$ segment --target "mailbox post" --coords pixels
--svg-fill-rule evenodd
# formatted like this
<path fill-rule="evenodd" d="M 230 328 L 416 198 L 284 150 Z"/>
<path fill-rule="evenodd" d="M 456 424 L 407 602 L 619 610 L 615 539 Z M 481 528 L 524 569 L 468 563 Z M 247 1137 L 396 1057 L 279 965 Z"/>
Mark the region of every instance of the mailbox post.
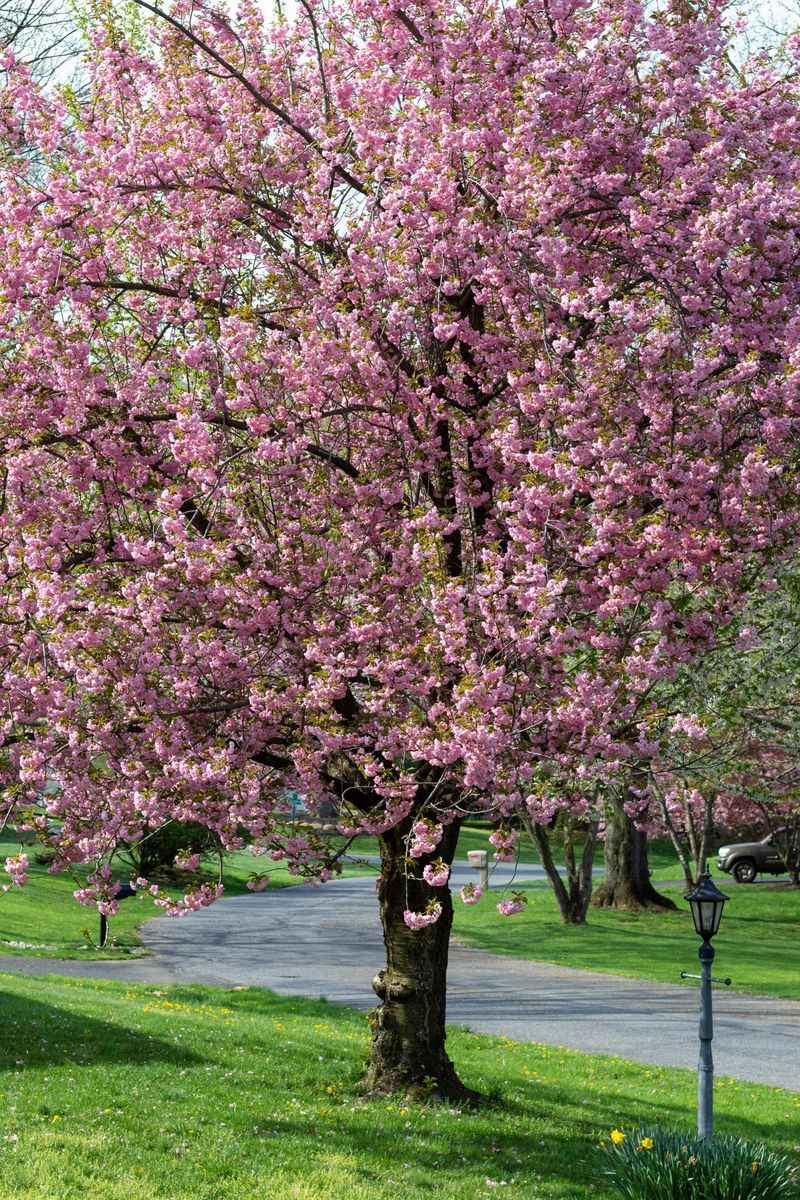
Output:
<path fill-rule="evenodd" d="M 467 856 L 468 864 L 474 869 L 480 871 L 480 885 L 483 891 L 488 890 L 489 886 L 488 853 L 484 850 L 472 850 L 467 852 Z"/>
<path fill-rule="evenodd" d="M 101 913 L 100 918 L 99 947 L 102 948 L 106 945 L 108 937 L 108 919 L 106 915 Z M 115 897 L 118 901 L 133 897 L 136 893 L 135 889 L 128 883 L 122 883 Z"/>

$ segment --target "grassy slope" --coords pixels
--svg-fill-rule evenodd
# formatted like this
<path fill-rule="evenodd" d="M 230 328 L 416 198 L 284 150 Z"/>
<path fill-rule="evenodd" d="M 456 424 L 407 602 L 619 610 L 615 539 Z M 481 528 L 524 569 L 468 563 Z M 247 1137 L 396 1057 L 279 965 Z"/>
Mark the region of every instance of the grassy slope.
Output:
<path fill-rule="evenodd" d="M 510 918 L 499 918 L 492 901 L 501 897 L 499 891 L 472 907 L 456 905 L 455 934 L 472 946 L 532 960 L 676 983 L 681 969 L 696 971 L 695 938 L 686 906 L 680 899 L 683 887 L 663 889 L 678 901 L 682 912 L 637 915 L 591 908 L 586 926 L 565 926 L 560 923 L 556 903 L 548 886 L 538 885 L 525 889 L 529 901 L 527 910 Z M 715 974 L 732 976 L 734 989 L 800 1000 L 800 893 L 783 885 L 767 884 L 748 887 L 733 885 L 727 891 L 731 898 L 725 911 L 720 932 L 714 940 L 717 951 Z"/>
<path fill-rule="evenodd" d="M 147 897 L 129 899 L 121 903 L 119 915 L 110 920 L 109 929 L 114 945 L 102 951 L 95 948 L 82 931 L 88 930 L 91 940 L 97 940 L 100 922 L 96 911 L 80 905 L 71 897 L 83 875 L 49 875 L 47 868 L 34 863 L 33 847 L 26 847 L 30 857 L 29 881 L 24 888 L 0 895 L 0 963 L 2 954 L 72 958 L 125 958 L 142 946 L 137 931 L 143 922 L 161 913 Z M 262 858 L 254 859 L 249 853 L 240 852 L 226 858 L 223 881 L 227 895 L 241 894 L 253 870 L 270 872 L 271 886 L 287 886 L 298 881 L 283 866 Z M 17 853 L 20 847 L 12 834 L 0 834 L 0 862 L 8 855 Z M 357 872 L 365 868 L 348 866 L 346 872 Z M 170 889 L 176 896 L 179 889 Z"/>
<path fill-rule="evenodd" d="M 449 1043 L 464 1078 L 494 1101 L 476 1114 L 386 1101 L 363 1103 L 355 1090 L 366 1051 L 367 1025 L 362 1015 L 318 1002 L 282 999 L 257 990 L 171 989 L 0 976 L 4 1019 L 0 1027 L 0 1200 L 83 1200 L 90 1195 L 112 1200 L 370 1200 L 475 1200 L 499 1194 L 509 1200 L 612 1200 L 597 1167 L 597 1144 L 613 1124 L 628 1129 L 641 1120 L 689 1129 L 692 1123 L 696 1079 L 693 1072 L 640 1067 L 627 1062 L 453 1031 Z M 790 1147 L 796 1145 L 800 1095 L 723 1079 L 717 1084 L 719 1129 Z"/>

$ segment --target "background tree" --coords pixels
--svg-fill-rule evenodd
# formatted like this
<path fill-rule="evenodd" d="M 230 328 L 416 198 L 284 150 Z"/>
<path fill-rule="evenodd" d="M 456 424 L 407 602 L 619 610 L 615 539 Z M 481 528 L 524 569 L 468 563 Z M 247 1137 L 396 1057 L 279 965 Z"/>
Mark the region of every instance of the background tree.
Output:
<path fill-rule="evenodd" d="M 85 46 L 74 7 L 66 0 L 0 0 L 0 52 L 11 55 L 33 73 L 43 83 L 65 83 L 79 77 L 81 56 Z"/>
<path fill-rule="evenodd" d="M 671 839 L 688 879 L 695 877 L 712 850 L 715 837 L 742 837 L 754 828 L 773 834 L 794 883 L 798 883 L 800 807 L 800 702 L 800 578 L 795 561 L 790 561 L 755 590 L 745 610 L 729 625 L 714 651 L 691 669 L 682 672 L 666 692 L 662 719 L 668 752 L 651 763 L 651 780 L 662 827 Z"/>
<path fill-rule="evenodd" d="M 748 75 L 729 66 L 719 7 L 676 4 L 645 12 L 625 0 L 466 6 L 441 0 L 400 9 L 372 1 L 302 7 L 292 21 L 270 25 L 246 2 L 234 21 L 197 5 L 162 11 L 139 0 L 157 19 L 132 38 L 110 10 L 92 26 L 87 102 L 44 95 L 22 69 L 10 68 L 1 99 L 0 412 L 4 483 L 0 520 L 5 774 L 33 798 L 50 772 L 62 788 L 48 805 L 61 861 L 106 861 L 117 847 L 170 820 L 203 823 L 229 848 L 246 836 L 306 867 L 321 855 L 311 839 L 283 832 L 278 808 L 288 786 L 313 805 L 335 799 L 345 833 L 376 833 L 382 846 L 379 897 L 386 949 L 368 1078 L 370 1089 L 425 1088 L 467 1096 L 444 1049 L 445 986 L 452 899 L 445 882 L 463 815 L 481 810 L 499 820 L 527 808 L 539 763 L 609 781 L 658 750 L 646 733 L 659 683 L 704 651 L 738 606 L 761 562 L 797 538 L 798 376 L 798 104 L 794 77 L 759 60 Z M 114 904 L 103 866 L 94 874 L 98 903 Z"/>
<path fill-rule="evenodd" d="M 593 878 L 592 872 L 599 825 L 599 815 L 593 799 L 584 804 L 584 812 L 580 812 L 580 801 L 573 806 L 561 804 L 552 810 L 552 815 L 546 820 L 542 810 L 548 808 L 541 799 L 532 801 L 519 815 L 523 826 L 538 852 L 540 860 L 553 891 L 563 924 L 584 924 L 592 894 Z M 563 867 L 559 868 L 554 855 L 553 833 L 563 854 Z"/>
<path fill-rule="evenodd" d="M 644 909 L 673 909 L 677 906 L 669 897 L 657 891 L 651 882 L 648 849 L 648 827 L 651 823 L 647 793 L 647 766 L 639 765 L 609 787 L 605 813 L 605 823 L 603 836 L 605 873 L 603 881 L 593 894 L 592 903 L 597 906 L 637 911 Z"/>

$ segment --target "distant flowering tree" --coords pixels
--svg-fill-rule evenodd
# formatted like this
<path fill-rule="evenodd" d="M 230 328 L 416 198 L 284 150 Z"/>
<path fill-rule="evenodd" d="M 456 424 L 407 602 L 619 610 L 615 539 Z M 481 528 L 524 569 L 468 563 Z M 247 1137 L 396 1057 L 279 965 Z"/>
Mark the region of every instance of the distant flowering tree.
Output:
<path fill-rule="evenodd" d="M 794 884 L 800 885 L 800 609 L 800 576 L 796 562 L 789 562 L 755 591 L 743 611 L 728 627 L 714 651 L 691 669 L 683 670 L 665 692 L 661 722 L 666 728 L 665 753 L 651 761 L 647 818 L 671 838 L 688 882 L 696 878 L 721 831 L 727 837 L 757 829 L 771 834 Z"/>
<path fill-rule="evenodd" d="M 249 837 L 304 871 L 330 872 L 323 845 L 281 825 L 282 796 L 294 788 L 312 809 L 335 800 L 346 836 L 368 831 L 381 839 L 379 899 L 387 950 L 367 1083 L 375 1091 L 435 1086 L 442 1095 L 467 1096 L 444 1049 L 445 978 L 452 905 L 446 882 L 462 816 L 481 810 L 499 822 L 534 803 L 544 771 L 602 780 L 656 752 L 646 728 L 657 685 L 706 648 L 737 606 L 760 562 L 796 539 L 800 358 L 800 132 L 796 72 L 761 61 L 730 67 L 721 4 L 673 0 L 645 7 L 628 0 L 523 0 L 507 5 L 430 0 L 302 2 L 294 18 L 269 24 L 250 0 L 230 18 L 199 3 L 137 4 L 155 17 L 127 36 L 111 5 L 92 25 L 88 99 L 44 95 L 9 56 L 0 101 L 0 372 L 3 730 L 11 802 L 31 804 L 54 777 L 61 788 L 31 820 L 57 846 L 58 863 L 93 862 L 97 904 L 108 903 L 108 857 L 167 820 L 199 822 L 232 847 Z M 210 885 L 183 906 L 214 900 Z"/>

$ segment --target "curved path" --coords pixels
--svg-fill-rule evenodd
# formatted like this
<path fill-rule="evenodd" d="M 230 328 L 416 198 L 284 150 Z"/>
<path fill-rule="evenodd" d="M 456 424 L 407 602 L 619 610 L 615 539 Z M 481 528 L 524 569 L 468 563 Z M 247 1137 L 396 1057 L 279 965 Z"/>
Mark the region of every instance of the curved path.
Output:
<path fill-rule="evenodd" d="M 147 924 L 143 935 L 153 957 L 124 962 L 75 962 L 26 958 L 2 958 L 0 971 L 44 972 L 148 982 L 265 986 L 281 994 L 320 997 L 366 1009 L 376 1004 L 369 982 L 384 958 L 371 876 L 339 880 L 322 888 L 302 886 L 231 898 L 183 919 L 158 918 Z M 557 967 L 488 953 L 455 944 L 450 957 L 448 1019 L 477 1031 L 668 1066 L 695 1067 L 697 1058 L 696 1021 L 697 995 L 695 989 Z M 715 1065 L 719 1074 L 800 1091 L 800 1002 L 762 998 L 715 990 Z M 455 887 L 476 875 L 457 866 L 452 874 Z M 519 881 L 541 877 L 540 868 L 528 868 L 516 876 Z"/>

